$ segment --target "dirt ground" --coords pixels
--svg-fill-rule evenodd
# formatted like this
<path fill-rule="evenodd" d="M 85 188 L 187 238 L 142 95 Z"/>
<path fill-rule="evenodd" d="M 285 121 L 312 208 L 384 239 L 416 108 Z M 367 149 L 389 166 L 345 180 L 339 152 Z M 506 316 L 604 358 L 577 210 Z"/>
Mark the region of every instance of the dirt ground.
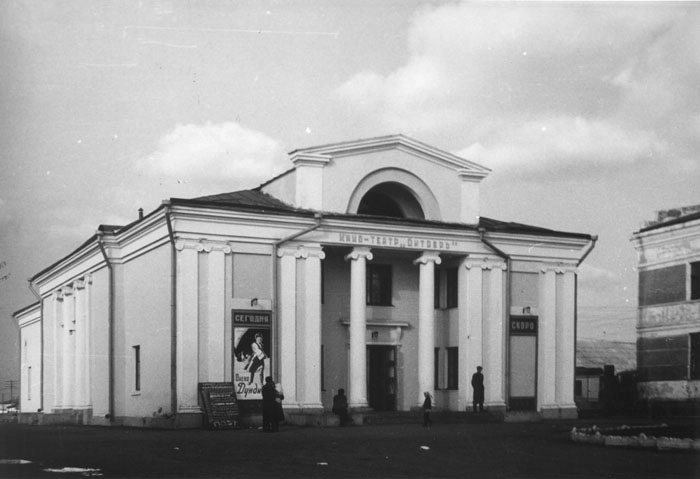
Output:
<path fill-rule="evenodd" d="M 263 477 L 277 478 L 354 477 L 372 478 L 397 477 L 560 478 L 700 478 L 700 454 L 689 452 L 661 452 L 652 450 L 617 448 L 573 443 L 568 436 L 573 426 L 589 426 L 596 421 L 565 421 L 567 422 L 452 424 L 439 423 L 424 429 L 419 423 L 339 428 L 306 428 L 283 426 L 278 434 L 268 434 L 256 429 L 211 431 L 205 430 L 158 430 L 148 429 L 0 424 L 0 460 L 26 460 L 26 464 L 0 464 L 0 478 L 29 477 L 66 477 L 101 476 L 107 478 L 240 478 Z M 49 469 L 65 471 L 66 467 L 81 468 L 73 472 L 45 472 Z"/>

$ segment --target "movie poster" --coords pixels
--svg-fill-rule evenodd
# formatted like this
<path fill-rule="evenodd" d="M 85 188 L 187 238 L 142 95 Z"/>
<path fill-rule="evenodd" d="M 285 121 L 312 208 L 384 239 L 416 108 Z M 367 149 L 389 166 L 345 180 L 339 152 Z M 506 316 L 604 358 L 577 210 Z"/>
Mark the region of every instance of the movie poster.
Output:
<path fill-rule="evenodd" d="M 237 400 L 261 400 L 264 378 L 271 375 L 270 311 L 245 311 L 233 310 L 233 346 L 234 350 L 233 381 Z"/>

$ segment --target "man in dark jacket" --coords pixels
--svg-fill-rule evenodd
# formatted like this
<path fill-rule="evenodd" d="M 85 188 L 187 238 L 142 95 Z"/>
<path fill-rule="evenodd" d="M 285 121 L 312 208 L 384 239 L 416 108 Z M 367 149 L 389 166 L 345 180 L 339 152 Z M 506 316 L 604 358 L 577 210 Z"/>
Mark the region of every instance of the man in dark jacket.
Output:
<path fill-rule="evenodd" d="M 275 425 L 278 421 L 277 416 L 277 392 L 272 377 L 269 376 L 265 378 L 265 383 L 262 389 L 262 409 L 263 431 L 266 432 L 275 432 Z"/>
<path fill-rule="evenodd" d="M 482 367 L 477 365 L 477 372 L 472 375 L 471 384 L 473 388 L 473 412 L 477 413 L 477 405 L 479 408 L 479 412 L 483 412 L 484 392 L 484 377 L 482 373 Z"/>

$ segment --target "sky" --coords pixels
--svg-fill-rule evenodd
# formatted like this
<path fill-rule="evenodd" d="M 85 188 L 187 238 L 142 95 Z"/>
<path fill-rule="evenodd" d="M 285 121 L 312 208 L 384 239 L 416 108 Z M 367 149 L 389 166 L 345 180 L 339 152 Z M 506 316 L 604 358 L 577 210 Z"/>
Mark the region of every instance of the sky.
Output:
<path fill-rule="evenodd" d="M 481 216 L 600 236 L 595 248 L 579 269 L 578 337 L 634 341 L 637 295 L 636 254 L 629 238 L 660 210 L 700 203 L 700 3 L 638 2 L 473 2 L 402 0 L 187 1 L 5 0 L 0 3 L 0 270 L 0 387 L 18 376 L 18 331 L 11 314 L 34 301 L 27 279 L 77 248 L 102 224 L 127 224 L 172 196 L 186 198 L 254 187 L 291 166 L 286 153 L 297 148 L 400 133 L 493 169 L 482 183 Z"/>

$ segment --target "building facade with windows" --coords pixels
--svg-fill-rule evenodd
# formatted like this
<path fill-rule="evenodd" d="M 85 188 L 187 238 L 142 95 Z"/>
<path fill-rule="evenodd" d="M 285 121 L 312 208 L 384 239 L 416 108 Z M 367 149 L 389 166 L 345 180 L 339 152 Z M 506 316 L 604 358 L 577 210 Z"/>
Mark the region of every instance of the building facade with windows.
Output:
<path fill-rule="evenodd" d="M 424 390 L 433 393 L 437 408 L 460 411 L 472 408 L 471 376 L 479 364 L 484 368 L 486 408 L 497 412 L 526 410 L 547 417 L 575 417 L 574 389 L 577 267 L 595 245 L 595 237 L 479 217 L 480 182 L 490 173 L 485 167 L 401 135 L 396 135 L 295 150 L 290 153 L 291 169 L 254 189 L 190 199 L 172 198 L 126 226 L 103 225 L 81 247 L 31 278 L 39 303 L 16 313 L 22 337 L 22 411 L 42 411 L 42 420 L 70 417 L 83 424 L 191 427 L 201 425 L 203 412 L 198 389 L 203 383 L 233 383 L 242 416 L 254 416 L 259 409 L 261 381 L 268 374 L 283 386 L 288 417 L 312 416 L 330 410 L 334 393 L 344 387 L 351 408 L 406 411 L 420 406 Z"/>
<path fill-rule="evenodd" d="M 677 407 L 697 406 L 700 401 L 700 205 L 657 212 L 657 220 L 651 222 L 634 234 L 631 239 L 638 254 L 639 292 L 637 331 L 637 365 L 639 378 L 638 391 L 641 399 L 651 404 L 655 403 L 668 407 Z"/>

